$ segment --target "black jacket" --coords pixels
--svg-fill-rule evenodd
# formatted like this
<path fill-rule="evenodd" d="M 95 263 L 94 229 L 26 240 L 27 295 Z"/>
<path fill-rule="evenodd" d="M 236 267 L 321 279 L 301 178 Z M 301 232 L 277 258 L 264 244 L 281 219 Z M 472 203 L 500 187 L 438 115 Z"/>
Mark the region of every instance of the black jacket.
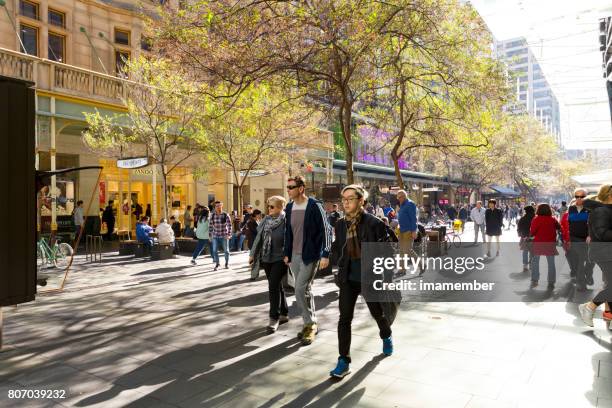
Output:
<path fill-rule="evenodd" d="M 603 204 L 594 200 L 585 200 L 584 205 L 590 212 L 588 221 L 589 235 L 591 238 L 591 243 L 589 246 L 589 257 L 591 261 L 598 262 L 608 262 L 612 261 L 612 205 L 608 204 Z"/>
<path fill-rule="evenodd" d="M 497 236 L 502 235 L 503 219 L 504 215 L 502 210 L 498 208 L 492 209 L 488 208 L 485 212 L 485 226 L 486 234 L 492 236 Z"/>
<path fill-rule="evenodd" d="M 531 222 L 533 219 L 535 215 L 533 214 L 526 214 L 520 218 L 517 224 L 517 230 L 519 237 L 524 238 L 528 238 L 530 235 L 530 230 Z"/>
<path fill-rule="evenodd" d="M 377 217 L 366 212 L 362 216 L 360 224 L 357 226 L 357 230 L 360 243 L 368 242 L 372 243 L 381 242 L 389 242 L 390 240 L 387 230 L 387 226 Z M 332 245 L 332 253 L 338 258 L 338 282 L 347 282 L 348 276 L 350 260 L 349 256 L 345 253 L 347 230 L 347 223 L 344 217 L 339 219 L 335 227 L 336 233 L 336 238 Z M 388 244 L 389 250 L 392 247 Z"/>

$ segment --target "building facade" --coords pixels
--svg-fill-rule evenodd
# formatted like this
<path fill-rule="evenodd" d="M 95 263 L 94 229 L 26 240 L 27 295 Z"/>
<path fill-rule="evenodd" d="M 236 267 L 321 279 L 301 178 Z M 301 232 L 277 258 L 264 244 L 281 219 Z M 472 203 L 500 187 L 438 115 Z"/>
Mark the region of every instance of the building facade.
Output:
<path fill-rule="evenodd" d="M 611 116 L 612 121 L 612 17 L 601 18 L 599 22 L 599 40 L 600 50 L 602 53 L 602 59 L 603 77 L 605 80 L 609 103 Z"/>
<path fill-rule="evenodd" d="M 517 96 L 517 104 L 521 109 L 525 109 L 529 114 L 539 120 L 549 133 L 553 135 L 557 143 L 561 144 L 561 133 L 559 104 L 537 60 L 530 49 L 526 39 L 521 37 L 497 42 L 496 47 L 498 58 L 507 64 L 509 80 L 514 89 Z"/>

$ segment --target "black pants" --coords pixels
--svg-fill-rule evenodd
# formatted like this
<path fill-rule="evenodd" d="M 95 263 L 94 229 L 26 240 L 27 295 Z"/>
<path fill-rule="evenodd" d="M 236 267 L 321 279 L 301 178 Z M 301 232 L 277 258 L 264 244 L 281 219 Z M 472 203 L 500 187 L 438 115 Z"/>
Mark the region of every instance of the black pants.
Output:
<path fill-rule="evenodd" d="M 348 281 L 340 284 L 340 294 L 339 301 L 340 317 L 338 325 L 338 333 L 339 351 L 340 357 L 344 358 L 347 362 L 350 362 L 351 326 L 353 318 L 354 310 L 357 299 L 361 291 L 361 282 Z M 370 312 L 376 321 L 379 328 L 379 333 L 381 340 L 391 336 L 391 329 L 389 321 L 384 315 L 383 310 L 380 303 L 376 302 L 366 302 Z"/>
<path fill-rule="evenodd" d="M 592 280 L 593 276 L 594 263 L 590 262 L 588 258 L 588 248 L 586 242 L 571 242 L 570 250 L 568 252 L 567 256 L 570 266 L 570 271 L 572 276 L 575 276 L 577 285 L 585 286 L 588 280 Z"/>
<path fill-rule="evenodd" d="M 603 273 L 604 289 L 597 294 L 593 300 L 593 303 L 598 306 L 604 303 L 612 303 L 612 261 L 605 262 L 597 262 Z"/>
<path fill-rule="evenodd" d="M 288 315 L 288 308 L 284 291 L 282 284 L 282 281 L 287 272 L 287 266 L 282 260 L 274 263 L 268 263 L 262 262 L 263 267 L 268 281 L 270 306 L 269 313 L 269 317 L 272 319 L 278 320 L 280 315 Z"/>

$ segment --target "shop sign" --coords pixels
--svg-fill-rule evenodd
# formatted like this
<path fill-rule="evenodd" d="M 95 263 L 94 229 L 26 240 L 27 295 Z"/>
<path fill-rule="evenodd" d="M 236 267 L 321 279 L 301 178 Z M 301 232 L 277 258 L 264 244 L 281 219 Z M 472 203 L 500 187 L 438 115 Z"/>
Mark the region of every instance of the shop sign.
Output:
<path fill-rule="evenodd" d="M 438 192 L 443 191 L 438 187 L 430 187 L 426 188 L 423 188 L 422 192 Z"/>
<path fill-rule="evenodd" d="M 137 157 L 133 158 L 119 159 L 117 161 L 117 167 L 127 169 L 136 169 L 148 166 L 149 162 L 149 157 Z"/>
<path fill-rule="evenodd" d="M 135 175 L 152 176 L 153 174 L 153 169 L 151 168 L 142 168 L 134 170 L 133 174 Z"/>

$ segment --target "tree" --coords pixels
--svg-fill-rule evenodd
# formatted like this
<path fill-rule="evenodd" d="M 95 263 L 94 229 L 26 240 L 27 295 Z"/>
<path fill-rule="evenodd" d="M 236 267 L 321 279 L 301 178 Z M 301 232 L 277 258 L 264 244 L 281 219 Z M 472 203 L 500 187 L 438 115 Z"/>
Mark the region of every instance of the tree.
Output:
<path fill-rule="evenodd" d="M 586 159 L 572 160 L 558 158 L 552 166 L 552 170 L 550 180 L 547 191 L 552 194 L 565 196 L 563 197 L 572 199 L 574 190 L 580 186 L 573 178 L 573 177 L 587 172 L 595 167 L 591 160 Z"/>
<path fill-rule="evenodd" d="M 158 22 L 153 21 L 156 41 L 161 49 L 174 60 L 188 68 L 192 76 L 204 82 L 223 82 L 228 85 L 225 97 L 235 98 L 253 83 L 263 79 L 274 78 L 279 81 L 295 84 L 301 95 L 308 98 L 309 102 L 334 109 L 344 143 L 347 166 L 347 183 L 353 183 L 353 112 L 363 94 L 382 87 L 377 70 L 376 58 L 396 28 L 402 24 L 408 24 L 407 33 L 412 44 L 417 44 L 431 29 L 432 17 L 441 0 L 421 0 L 392 2 L 360 0 L 313 0 L 294 2 L 279 0 L 208 1 L 196 0 L 178 11 L 169 9 Z"/>
<path fill-rule="evenodd" d="M 507 115 L 504 121 L 500 136 L 505 144 L 505 153 L 498 158 L 498 166 L 502 168 L 507 178 L 519 188 L 523 197 L 528 198 L 533 201 L 538 201 L 538 191 L 547 181 L 551 174 L 552 165 L 558 156 L 559 148 L 551 136 L 536 119 L 527 115 Z"/>
<path fill-rule="evenodd" d="M 162 179 L 163 196 L 164 200 L 163 215 L 167 219 L 169 207 L 167 177 L 175 168 L 200 152 L 202 145 L 205 141 L 201 126 L 198 120 L 202 107 L 195 95 L 196 88 L 184 79 L 179 72 L 164 59 L 133 59 L 126 65 L 126 73 L 133 80 L 126 88 L 126 93 L 123 100 L 128 113 L 109 116 L 100 113 L 86 114 L 88 128 L 83 134 L 85 143 L 97 152 L 110 157 L 127 157 L 148 155 L 152 160 L 154 166 L 159 166 Z"/>
<path fill-rule="evenodd" d="M 397 19 L 388 27 L 389 33 L 387 44 L 378 54 L 378 70 L 384 77 L 385 88 L 369 95 L 370 99 L 364 111 L 367 116 L 373 117 L 378 124 L 387 129 L 393 129 L 392 137 L 379 143 L 378 149 L 386 149 L 393 160 L 397 185 L 404 187 L 399 162 L 415 149 L 438 149 L 448 156 L 454 150 L 464 147 L 484 147 L 488 145 L 488 139 L 495 130 L 507 92 L 501 66 L 491 55 L 490 46 L 492 39 L 478 14 L 468 5 L 461 5 L 452 0 L 436 2 L 436 7 L 427 18 L 415 21 Z M 417 31 L 426 33 L 415 38 L 415 26 L 425 26 Z"/>
<path fill-rule="evenodd" d="M 296 99 L 292 98 L 289 90 L 285 91 L 261 82 L 252 85 L 241 93 L 238 98 L 232 101 L 221 99 L 211 99 L 207 101 L 202 121 L 204 130 L 208 136 L 208 142 L 203 150 L 212 162 L 220 164 L 231 171 L 235 184 L 238 188 L 238 197 L 237 208 L 241 208 L 243 186 L 250 175 L 256 170 L 262 170 L 268 173 L 285 170 L 288 164 L 289 153 L 299 155 L 300 147 L 308 143 L 314 136 L 311 109 L 298 103 Z"/>

